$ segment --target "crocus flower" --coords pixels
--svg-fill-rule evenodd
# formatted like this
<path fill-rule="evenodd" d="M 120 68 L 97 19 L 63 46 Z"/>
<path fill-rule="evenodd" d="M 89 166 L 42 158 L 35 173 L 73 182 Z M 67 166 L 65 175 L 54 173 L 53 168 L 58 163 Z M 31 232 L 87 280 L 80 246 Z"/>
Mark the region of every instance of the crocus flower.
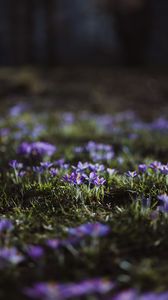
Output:
<path fill-rule="evenodd" d="M 23 177 L 26 175 L 26 171 L 23 170 L 19 172 L 18 175 L 18 176 L 22 178 Z"/>
<path fill-rule="evenodd" d="M 94 185 L 98 187 L 99 186 L 101 186 L 105 184 L 106 180 L 102 177 L 100 178 L 95 172 L 91 172 L 89 175 L 89 178 L 87 175 L 86 178 L 89 182 L 89 183 Z"/>
<path fill-rule="evenodd" d="M 5 219 L 0 219 L 0 233 L 6 231 L 11 231 L 14 227 L 11 221 L 7 219 L 3 218 Z"/>
<path fill-rule="evenodd" d="M 102 172 L 106 169 L 105 168 L 103 164 L 97 164 L 99 163 L 93 164 L 90 163 L 89 166 L 90 171 L 95 172 Z"/>
<path fill-rule="evenodd" d="M 30 155 L 31 151 L 31 143 L 25 142 L 24 142 L 20 144 L 17 151 L 19 155 L 27 155 L 25 156 Z"/>
<path fill-rule="evenodd" d="M 146 164 L 140 164 L 138 167 L 140 173 L 145 173 L 147 169 L 147 168 Z"/>
<path fill-rule="evenodd" d="M 67 173 L 64 177 L 63 175 L 64 182 L 65 181 L 74 185 L 80 185 L 84 182 L 85 178 L 84 176 L 79 173 L 73 172 L 69 175 Z"/>
<path fill-rule="evenodd" d="M 55 177 L 58 173 L 58 169 L 55 168 L 51 168 L 49 171 L 50 175 L 53 177 Z"/>
<path fill-rule="evenodd" d="M 9 166 L 14 169 L 16 170 L 17 169 L 21 169 L 23 166 L 23 164 L 18 162 L 17 160 L 12 160 L 9 162 Z"/>
<path fill-rule="evenodd" d="M 150 168 L 155 171 L 159 170 L 159 169 L 161 166 L 162 165 L 161 162 L 155 161 L 153 162 L 149 165 L 149 169 Z"/>
<path fill-rule="evenodd" d="M 74 123 L 75 119 L 75 117 L 73 113 L 69 112 L 66 112 L 61 115 L 62 119 L 62 123 L 65 125 L 72 125 Z"/>
<path fill-rule="evenodd" d="M 95 162 L 103 160 L 111 160 L 114 156 L 114 151 L 112 146 L 110 145 L 96 143 L 92 141 L 90 141 L 86 146 L 86 151 L 89 152 L 90 156 Z"/>
<path fill-rule="evenodd" d="M 58 249 L 62 244 L 60 240 L 58 239 L 50 239 L 46 241 L 46 245 L 50 248 L 54 250 Z"/>
<path fill-rule="evenodd" d="M 164 119 L 166 118 L 161 117 L 160 118 L 156 120 L 152 123 L 151 128 L 155 130 L 165 130 L 167 133 L 168 127 L 168 120 Z"/>
<path fill-rule="evenodd" d="M 37 245 L 28 245 L 26 252 L 27 252 L 28 256 L 32 258 L 33 259 L 38 259 L 40 258 L 44 255 L 44 251 L 42 247 Z"/>
<path fill-rule="evenodd" d="M 107 172 L 109 175 L 110 176 L 114 175 L 116 172 L 116 170 L 115 169 L 107 168 Z"/>
<path fill-rule="evenodd" d="M 18 250 L 14 247 L 12 248 L 0 248 L 0 268 L 4 268 L 5 266 L 9 264 L 14 265 L 16 265 L 20 263 L 24 260 L 24 256 L 18 252 Z"/>
<path fill-rule="evenodd" d="M 157 199 L 163 202 L 163 204 L 158 206 L 158 210 L 165 213 L 168 213 L 168 195 L 166 194 L 162 194 L 164 195 L 160 195 L 156 198 L 159 198 Z"/>
<path fill-rule="evenodd" d="M 42 174 L 44 172 L 44 168 L 41 166 L 33 166 L 33 171 L 37 174 Z"/>
<path fill-rule="evenodd" d="M 79 244 L 80 241 L 78 237 L 72 236 L 71 236 L 66 239 L 58 240 L 60 239 L 50 239 L 46 241 L 46 244 L 50 249 L 55 250 L 59 249 L 61 247 L 67 247 L 71 245 L 75 246 L 75 245 Z"/>
<path fill-rule="evenodd" d="M 55 146 L 50 144 L 46 142 L 36 142 L 30 143 L 24 142 L 19 146 L 18 150 L 18 154 L 29 156 L 30 155 L 39 156 L 43 156 L 48 155 L 46 156 L 51 156 L 56 152 L 56 148 Z"/>
<path fill-rule="evenodd" d="M 168 165 L 161 165 L 159 168 L 159 169 L 161 173 L 161 174 L 166 175 L 168 175 Z"/>
<path fill-rule="evenodd" d="M 82 163 L 83 162 L 78 162 L 77 167 L 74 167 L 73 165 L 73 167 L 77 173 L 81 173 L 89 167 L 89 163 L 88 162 Z"/>
<path fill-rule="evenodd" d="M 83 149 L 85 148 L 78 146 L 74 148 L 74 152 L 77 154 L 81 153 L 85 150 Z"/>
<path fill-rule="evenodd" d="M 163 195 L 159 195 L 158 198 L 159 200 L 163 201 L 163 202 L 168 204 L 168 195 L 166 194 L 161 194 Z"/>
<path fill-rule="evenodd" d="M 9 112 L 10 116 L 15 117 L 17 117 L 25 111 L 28 107 L 29 106 L 25 103 L 19 103 L 10 108 Z"/>
<path fill-rule="evenodd" d="M 104 185 L 106 181 L 102 176 L 101 178 L 97 176 L 96 177 L 93 182 L 95 186 L 99 187 L 100 186 Z"/>
<path fill-rule="evenodd" d="M 73 228 L 69 228 L 68 230 L 68 234 L 79 237 L 88 236 L 97 237 L 106 236 L 110 231 L 110 227 L 107 225 L 102 224 L 98 222 L 94 223 L 88 223 L 78 226 L 80 227 Z"/>
<path fill-rule="evenodd" d="M 126 174 L 127 176 L 133 178 L 137 177 L 137 175 L 138 175 L 136 171 L 128 171 Z"/>
<path fill-rule="evenodd" d="M 50 162 L 40 162 L 40 166 L 46 170 L 50 168 L 53 164 Z"/>

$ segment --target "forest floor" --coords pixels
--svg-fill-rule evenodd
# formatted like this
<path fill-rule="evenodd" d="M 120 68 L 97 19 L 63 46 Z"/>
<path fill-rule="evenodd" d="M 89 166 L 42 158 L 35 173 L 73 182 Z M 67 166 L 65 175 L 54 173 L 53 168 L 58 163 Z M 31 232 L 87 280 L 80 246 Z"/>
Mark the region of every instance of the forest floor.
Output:
<path fill-rule="evenodd" d="M 0 122 L 0 293 L 0 299 L 19 300 L 27 299 L 54 300 L 75 299 L 100 300 L 168 300 L 168 266 L 167 262 L 168 242 L 167 238 L 168 222 L 168 89 L 168 75 L 150 71 L 95 69 L 79 69 L 37 70 L 27 69 L 4 69 L 0 71 L 0 99 L 1 103 Z"/>

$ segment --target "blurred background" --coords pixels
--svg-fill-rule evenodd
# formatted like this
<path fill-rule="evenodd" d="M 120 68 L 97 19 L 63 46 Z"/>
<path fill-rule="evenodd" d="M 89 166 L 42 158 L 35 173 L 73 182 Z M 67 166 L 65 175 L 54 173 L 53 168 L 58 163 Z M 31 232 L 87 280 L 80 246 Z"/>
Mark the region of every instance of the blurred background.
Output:
<path fill-rule="evenodd" d="M 44 97 L 48 94 L 57 99 L 59 94 L 60 104 L 63 99 L 67 103 L 77 98 L 82 103 L 83 99 L 97 103 L 93 105 L 95 110 L 102 101 L 110 100 L 114 102 L 128 100 L 138 106 L 139 102 L 150 103 L 162 103 L 166 105 L 168 93 L 167 82 L 168 50 L 168 0 L 162 0 L 41 0 L 0 0 L 0 97 L 23 97 L 27 95 Z M 12 72 L 11 68 L 15 67 Z"/>

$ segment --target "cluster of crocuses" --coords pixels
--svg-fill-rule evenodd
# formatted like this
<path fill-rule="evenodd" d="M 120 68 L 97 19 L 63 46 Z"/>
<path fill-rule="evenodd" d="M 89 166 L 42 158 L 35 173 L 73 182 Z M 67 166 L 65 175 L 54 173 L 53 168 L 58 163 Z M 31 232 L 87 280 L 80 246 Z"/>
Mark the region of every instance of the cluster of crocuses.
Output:
<path fill-rule="evenodd" d="M 28 296 L 33 299 L 48 300 L 56 300 L 56 299 L 60 300 L 73 299 L 89 295 L 93 295 L 93 294 L 98 296 L 107 294 L 109 292 L 115 287 L 114 283 L 109 280 L 102 278 L 96 278 L 92 279 L 88 279 L 77 283 L 48 283 L 44 282 L 36 283 L 33 287 L 29 288 L 26 288 L 23 290 L 24 294 Z"/>
<path fill-rule="evenodd" d="M 79 115 L 72 112 L 65 112 L 56 114 L 54 111 L 55 125 L 55 131 L 58 131 L 64 133 L 64 129 L 76 126 L 77 128 L 80 123 L 80 128 L 84 127 L 85 129 L 87 123 L 87 127 L 94 128 L 94 132 L 98 134 L 102 134 L 109 135 L 113 134 L 118 135 L 122 135 L 126 136 L 131 139 L 137 139 L 139 134 L 141 130 L 149 132 L 158 132 L 167 133 L 168 129 L 168 121 L 165 117 L 160 117 L 153 121 L 149 123 L 145 122 L 141 120 L 136 116 L 134 112 L 130 111 L 123 111 L 125 112 L 118 113 L 114 115 L 107 114 L 99 115 L 87 112 L 80 112 Z M 29 106 L 25 103 L 18 103 L 9 109 L 8 113 L 7 118 L 1 118 L 0 129 L 0 137 L 12 137 L 18 140 L 24 140 L 24 138 L 32 136 L 31 137 L 33 140 L 42 136 L 45 135 L 48 129 L 48 124 L 49 118 L 47 113 L 43 113 L 42 115 L 33 113 L 33 107 Z M 93 158 L 98 161 L 100 157 L 104 157 L 104 159 L 109 159 L 113 154 L 112 150 L 104 153 L 97 151 L 93 152 Z M 9 122 L 10 121 L 13 127 L 14 121 L 15 121 L 16 128 L 8 128 Z M 8 122 L 5 120 L 8 119 Z"/>
<path fill-rule="evenodd" d="M 102 278 L 96 278 L 94 279 L 89 279 L 76 283 L 66 283 L 62 284 L 58 283 L 52 283 L 40 282 L 35 284 L 30 288 L 26 288 L 23 290 L 24 294 L 33 299 L 44 300 L 54 300 L 58 299 L 59 300 L 74 299 L 85 296 L 90 295 L 97 295 L 97 299 L 112 300 L 168 300 L 168 292 L 159 292 L 161 293 L 153 292 L 139 293 L 137 290 L 133 289 L 126 290 L 119 293 L 115 293 L 115 295 L 109 298 L 108 293 L 114 290 L 116 286 L 114 283 L 109 280 Z"/>
<path fill-rule="evenodd" d="M 74 228 L 67 228 L 66 233 L 67 231 L 67 238 L 61 239 L 49 239 L 45 240 L 43 246 L 37 245 L 26 245 L 22 251 L 22 253 L 15 247 L 8 247 L 6 244 L 10 242 L 9 238 L 11 233 L 14 228 L 13 223 L 9 219 L 3 218 L 0 221 L 0 234 L 1 242 L 6 246 L 0 247 L 0 269 L 3 269 L 12 265 L 17 265 L 22 262 L 26 260 L 26 258 L 30 258 L 36 260 L 42 258 L 45 254 L 45 250 L 49 249 L 56 250 L 60 249 L 64 247 L 72 246 L 74 247 L 79 245 L 85 238 L 89 237 L 93 239 L 97 239 L 101 237 L 106 236 L 110 233 L 110 228 L 108 225 L 97 222 L 93 223 L 86 223 Z"/>
<path fill-rule="evenodd" d="M 93 141 L 89 141 L 85 146 L 81 147 L 76 147 L 75 146 L 74 151 L 76 154 L 81 153 L 89 154 L 89 158 L 94 162 L 107 161 L 107 162 L 112 160 L 114 157 L 114 150 L 112 145 L 103 144 L 97 143 Z"/>
<path fill-rule="evenodd" d="M 41 181 L 41 176 L 45 176 L 45 181 L 57 177 L 70 184 L 76 186 L 86 185 L 90 188 L 95 187 L 99 188 L 99 187 L 108 185 L 108 178 L 109 178 L 118 174 L 121 175 L 116 169 L 105 167 L 105 164 L 97 163 L 83 162 L 79 161 L 76 166 L 71 165 L 62 158 L 52 162 L 50 161 L 41 161 L 35 159 L 35 165 L 28 165 L 21 163 L 16 160 L 13 160 L 9 162 L 10 167 L 14 169 L 14 177 L 16 182 L 19 182 L 18 178 L 22 177 L 26 177 L 27 174 L 32 174 L 32 172 L 38 176 L 40 183 Z M 157 161 L 155 161 L 148 164 L 141 164 L 137 167 L 138 171 L 128 171 L 123 174 L 132 180 L 137 177 L 141 180 L 141 176 L 146 175 L 152 175 L 159 174 L 164 176 L 168 176 L 168 164 L 163 164 Z M 23 150 L 20 152 L 22 159 L 25 155 L 27 156 L 34 151 L 35 158 L 43 158 L 51 156 L 54 148 L 56 152 L 56 147 L 47 143 L 41 142 L 37 142 L 32 144 L 24 143 L 18 148 Z"/>
<path fill-rule="evenodd" d="M 134 289 L 128 289 L 130 290 L 126 290 L 119 293 L 113 297 L 107 300 L 167 300 L 168 298 L 168 292 L 159 292 L 161 293 L 153 292 L 148 292 L 141 294 L 136 290 Z"/>
<path fill-rule="evenodd" d="M 80 113 L 80 119 L 79 116 L 71 112 L 66 112 L 59 116 L 60 123 L 60 127 L 64 127 L 69 126 L 76 124 L 76 125 L 80 122 L 95 124 L 95 129 L 97 129 L 97 132 L 109 134 L 121 134 L 126 129 L 132 132 L 139 132 L 139 130 L 145 130 L 151 132 L 157 131 L 166 132 L 168 129 L 168 120 L 164 117 L 160 117 L 151 122 L 145 122 L 139 119 L 133 111 L 123 111 L 125 112 L 118 113 L 114 115 L 113 116 L 109 114 L 101 115 L 92 114 L 88 112 L 86 112 Z"/>
<path fill-rule="evenodd" d="M 83 162 L 78 162 L 77 166 L 72 166 L 73 172 L 70 173 L 72 174 L 67 174 L 63 176 L 64 181 L 74 185 L 80 185 L 85 183 L 90 185 L 88 186 L 95 186 L 100 187 L 98 186 L 103 186 L 106 182 L 105 178 L 100 175 L 101 173 L 105 171 L 105 169 L 104 165 L 88 163 L 89 162 L 81 163 Z"/>
<path fill-rule="evenodd" d="M 88 184 L 90 186 L 103 186 L 106 182 L 105 178 L 101 176 L 103 172 L 110 175 L 115 172 L 115 170 L 108 168 L 106 170 L 104 165 L 96 163 L 96 164 L 85 162 L 86 163 L 78 162 L 76 166 L 72 166 L 68 163 L 66 163 L 64 159 L 60 159 L 53 162 L 39 162 L 38 165 L 31 166 L 27 166 L 22 163 L 18 162 L 17 160 L 13 160 L 9 162 L 9 166 L 14 170 L 15 178 L 20 177 L 24 177 L 27 173 L 31 171 L 35 174 L 40 175 L 44 174 L 45 175 L 53 177 L 62 175 L 62 178 L 64 181 L 74 185 Z"/>
<path fill-rule="evenodd" d="M 55 153 L 57 149 L 56 146 L 55 146 L 51 144 L 46 142 L 41 142 L 41 141 L 39 142 L 31 142 L 33 143 L 24 142 L 18 147 L 18 151 L 17 151 L 19 155 L 29 157 L 32 155 L 33 156 L 37 156 L 41 157 L 48 156 L 50 157 L 51 156 Z"/>
<path fill-rule="evenodd" d="M 150 175 L 151 173 L 151 171 L 156 172 L 158 172 L 163 175 L 168 175 L 168 164 L 162 164 L 162 163 L 158 161 L 155 161 L 149 164 L 150 165 L 144 164 L 139 164 L 138 169 L 138 171 L 129 171 L 125 174 L 129 177 L 133 177 L 132 178 L 136 177 L 140 174 L 146 174 Z"/>

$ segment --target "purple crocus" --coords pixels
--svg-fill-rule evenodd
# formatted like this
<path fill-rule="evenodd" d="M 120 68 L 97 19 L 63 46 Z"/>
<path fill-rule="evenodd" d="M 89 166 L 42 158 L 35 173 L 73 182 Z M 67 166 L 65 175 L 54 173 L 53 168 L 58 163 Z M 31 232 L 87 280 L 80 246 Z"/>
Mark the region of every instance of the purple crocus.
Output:
<path fill-rule="evenodd" d="M 14 227 L 12 222 L 10 220 L 3 218 L 5 219 L 0 219 L 0 233 L 4 232 L 5 231 L 9 231 L 13 230 Z"/>
<path fill-rule="evenodd" d="M 64 182 L 65 181 L 71 184 L 76 185 L 80 185 L 84 182 L 85 178 L 84 176 L 79 173 L 73 172 L 69 175 L 67 173 L 64 177 L 63 175 Z"/>
<path fill-rule="evenodd" d="M 22 178 L 26 175 L 26 171 L 23 170 L 19 172 L 18 175 L 21 179 Z"/>
<path fill-rule="evenodd" d="M 24 260 L 24 256 L 20 253 L 18 251 L 15 247 L 10 248 L 6 248 L 7 247 L 3 248 L 0 248 L 0 269 L 5 267 L 5 266 L 9 264 L 13 265 L 17 265 L 23 261 Z"/>
<path fill-rule="evenodd" d="M 53 164 L 54 166 L 61 167 L 64 165 L 65 161 L 65 160 L 66 159 L 62 158 L 58 160 L 56 160 Z"/>
<path fill-rule="evenodd" d="M 106 169 L 105 168 L 103 164 L 97 164 L 99 163 L 93 164 L 90 163 L 89 166 L 89 170 L 93 172 L 102 172 Z"/>
<path fill-rule="evenodd" d="M 58 249 L 62 244 L 60 240 L 58 239 L 49 239 L 46 241 L 46 245 L 50 248 L 54 250 Z"/>
<path fill-rule="evenodd" d="M 167 194 L 163 194 L 161 195 L 160 195 L 156 198 L 159 198 L 157 199 L 163 202 L 163 204 L 158 206 L 158 210 L 164 213 L 168 213 L 168 195 Z"/>
<path fill-rule="evenodd" d="M 77 154 L 79 154 L 83 152 L 84 150 L 84 148 L 79 146 L 78 146 L 74 148 L 74 152 Z"/>
<path fill-rule="evenodd" d="M 41 246 L 35 245 L 28 245 L 27 249 L 26 251 L 29 257 L 33 259 L 37 259 L 41 258 L 44 254 L 44 250 Z"/>
<path fill-rule="evenodd" d="M 71 236 L 66 239 L 58 240 L 60 239 L 50 239 L 46 241 L 46 244 L 50 249 L 55 250 L 59 249 L 61 247 L 69 247 L 71 245 L 75 246 L 75 245 L 79 244 L 80 241 L 78 237 L 74 236 Z"/>
<path fill-rule="evenodd" d="M 137 177 L 137 175 L 138 175 L 136 171 L 128 171 L 126 174 L 128 177 L 133 178 Z"/>
<path fill-rule="evenodd" d="M 107 168 L 107 172 L 109 176 L 113 176 L 116 172 L 116 169 Z"/>
<path fill-rule="evenodd" d="M 52 177 L 56 177 L 54 176 L 58 175 L 58 169 L 56 168 L 51 168 L 49 171 L 49 172 Z"/>
<path fill-rule="evenodd" d="M 89 154 L 91 158 L 92 158 L 94 162 L 97 162 L 103 160 L 111 160 L 114 156 L 114 151 L 112 146 L 110 145 L 96 143 L 92 141 L 90 141 L 86 146 L 86 150 Z"/>
<path fill-rule="evenodd" d="M 27 156 L 30 155 L 31 151 L 31 143 L 26 142 L 22 142 L 19 146 L 17 150 L 18 154 L 21 155 Z"/>
<path fill-rule="evenodd" d="M 149 165 L 149 169 L 150 168 L 155 171 L 158 171 L 161 166 L 162 166 L 161 162 L 155 161 L 153 162 Z"/>
<path fill-rule="evenodd" d="M 46 142 L 35 142 L 31 144 L 31 154 L 35 155 L 46 156 L 44 155 L 51 156 L 56 152 L 56 148 L 55 146 L 50 144 Z"/>
<path fill-rule="evenodd" d="M 44 172 L 44 168 L 41 166 L 33 166 L 33 169 L 34 173 L 38 174 L 42 174 Z"/>
<path fill-rule="evenodd" d="M 168 204 L 168 195 L 166 194 L 161 194 L 163 195 L 158 195 L 158 199 L 162 201 L 163 201 L 163 202 Z"/>
<path fill-rule="evenodd" d="M 52 167 L 53 164 L 50 162 L 40 162 L 40 166 L 45 170 L 50 169 L 48 168 Z"/>
<path fill-rule="evenodd" d="M 88 162 L 82 163 L 83 162 L 78 162 L 77 167 L 74 167 L 73 165 L 73 170 L 74 168 L 77 173 L 81 173 L 89 167 L 89 163 Z"/>
<path fill-rule="evenodd" d="M 155 130 L 163 130 L 167 132 L 168 128 L 168 120 L 162 117 L 160 117 L 160 118 L 156 120 L 151 124 L 151 128 Z"/>
<path fill-rule="evenodd" d="M 106 181 L 102 176 L 101 178 L 98 176 L 97 175 L 93 182 L 95 186 L 100 187 L 98 186 L 103 186 L 106 182 Z"/>
<path fill-rule="evenodd" d="M 161 165 L 159 168 L 159 169 L 161 173 L 161 174 L 166 175 L 168 175 L 168 165 Z"/>
<path fill-rule="evenodd" d="M 139 164 L 138 169 L 140 173 L 145 173 L 147 169 L 147 165 L 145 164 Z"/>
<path fill-rule="evenodd" d="M 9 112 L 10 116 L 15 117 L 17 117 L 25 111 L 27 111 L 25 110 L 29 107 L 28 106 L 26 103 L 19 103 L 15 105 L 9 109 Z"/>
<path fill-rule="evenodd" d="M 86 236 L 97 237 L 106 236 L 110 231 L 110 227 L 107 225 L 102 224 L 98 222 L 94 223 L 89 223 L 83 224 L 78 227 L 74 228 L 69 228 L 68 230 L 68 234 L 71 235 L 78 237 L 82 237 Z"/>
<path fill-rule="evenodd" d="M 95 186 L 100 187 L 98 186 L 103 186 L 105 184 L 106 180 L 102 177 L 100 178 L 95 172 L 91 172 L 89 175 L 89 178 L 87 175 L 86 179 L 90 182 L 89 183 L 94 185 Z"/>
<path fill-rule="evenodd" d="M 23 155 L 30 156 L 28 155 L 39 156 L 51 156 L 56 152 L 56 148 L 55 146 L 50 144 L 46 142 L 36 142 L 30 143 L 24 142 L 19 146 L 18 150 L 18 154 Z"/>
<path fill-rule="evenodd" d="M 17 160 L 12 160 L 9 162 L 9 166 L 14 169 L 17 170 L 17 169 L 21 169 L 23 166 L 23 164 L 18 162 Z"/>

